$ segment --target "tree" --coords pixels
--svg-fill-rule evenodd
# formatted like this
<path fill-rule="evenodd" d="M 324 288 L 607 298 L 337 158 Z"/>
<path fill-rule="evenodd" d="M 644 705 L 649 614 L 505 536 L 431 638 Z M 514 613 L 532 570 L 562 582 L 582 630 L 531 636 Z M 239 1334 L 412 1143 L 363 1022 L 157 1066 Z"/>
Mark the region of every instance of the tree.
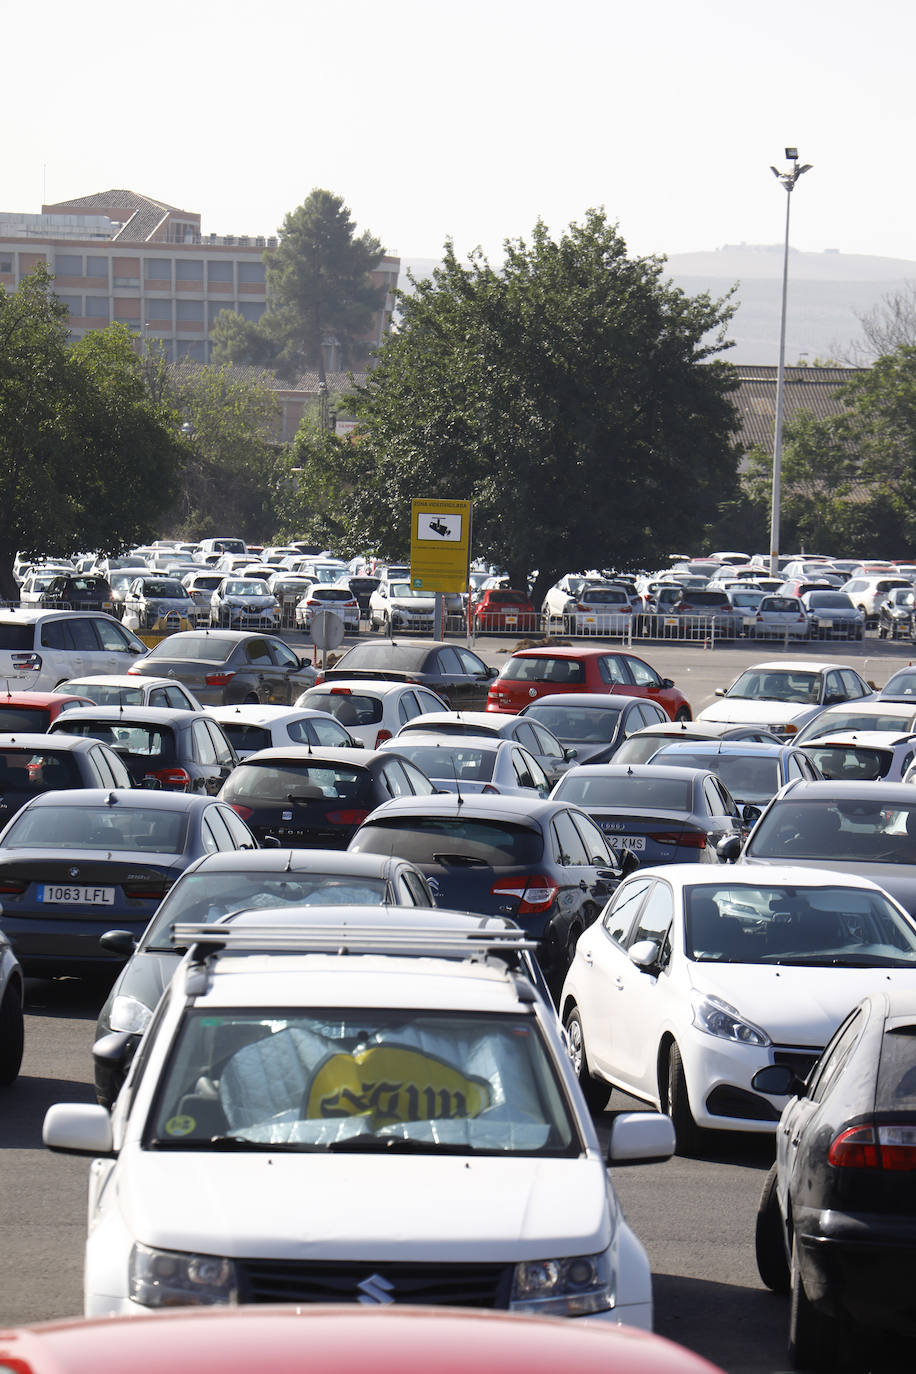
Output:
<path fill-rule="evenodd" d="M 886 293 L 877 306 L 857 316 L 863 335 L 862 340 L 853 346 L 852 354 L 854 363 L 859 366 L 876 358 L 896 352 L 900 348 L 916 345 L 916 281 L 907 281 L 902 291 Z"/>
<path fill-rule="evenodd" d="M 0 595 L 10 598 L 18 595 L 11 571 L 15 552 L 68 555 L 80 550 L 112 550 L 150 538 L 173 493 L 182 451 L 175 417 L 165 404 L 150 399 L 129 332 L 118 324 L 90 334 L 72 347 L 68 346 L 67 311 L 54 297 L 51 277 L 40 267 L 11 294 L 0 288 Z"/>
<path fill-rule="evenodd" d="M 351 545 L 395 556 L 409 548 L 410 499 L 414 496 L 473 499 L 474 551 L 506 566 L 515 585 L 537 567 L 535 601 L 562 572 L 588 567 L 650 565 L 702 529 L 716 505 L 737 493 L 736 415 L 729 395 L 737 385 L 734 370 L 712 356 L 721 349 L 732 306 L 704 295 L 692 298 L 663 280 L 662 259 L 629 259 L 624 241 L 598 209 L 555 242 L 539 222 L 530 241 L 507 242 L 505 267 L 496 271 L 479 252 L 464 266 L 447 242 L 442 265 L 401 302 L 402 324 L 381 348 L 376 365 L 356 395 L 360 440 L 337 453 L 345 469 L 336 479 Z"/>
<path fill-rule="evenodd" d="M 302 205 L 285 216 L 277 250 L 264 253 L 268 293 L 267 309 L 259 322 L 251 324 L 221 311 L 214 326 L 215 360 L 270 366 L 286 377 L 310 367 L 317 369 L 320 380 L 325 381 L 325 345 L 335 342 L 349 366 L 365 362 L 367 347 L 362 341 L 384 299 L 386 288 L 374 285 L 370 276 L 384 255 L 380 242 L 366 230 L 359 237 L 343 199 L 326 190 L 314 189 Z"/>

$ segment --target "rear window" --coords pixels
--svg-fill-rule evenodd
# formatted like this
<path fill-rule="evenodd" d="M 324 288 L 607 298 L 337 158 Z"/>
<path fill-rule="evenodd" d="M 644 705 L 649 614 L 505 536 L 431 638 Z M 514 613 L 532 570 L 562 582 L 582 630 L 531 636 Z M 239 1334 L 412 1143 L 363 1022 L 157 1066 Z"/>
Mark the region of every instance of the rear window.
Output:
<path fill-rule="evenodd" d="M 549 706 L 534 704 L 525 713 L 547 728 L 560 740 L 584 743 L 606 743 L 614 737 L 622 707 L 604 706 L 600 708 Z"/>
<path fill-rule="evenodd" d="M 859 730 L 906 733 L 911 729 L 912 712 L 903 713 L 871 714 L 851 710 L 846 712 L 824 712 L 813 721 L 802 734 L 805 743 L 822 735 Z"/>
<path fill-rule="evenodd" d="M 510 658 L 504 666 L 501 675 L 502 680 L 534 681 L 561 684 L 586 684 L 585 664 L 570 658 L 545 655 Z M 549 721 L 543 721 L 550 728 Z"/>
<path fill-rule="evenodd" d="M 854 610 L 850 597 L 846 593 L 811 592 L 806 595 L 807 604 L 811 608 L 831 608 L 849 610 Z"/>
<path fill-rule="evenodd" d="M 329 602 L 351 602 L 354 598 L 354 594 L 348 586 L 338 587 L 324 587 L 313 589 L 311 595 L 319 600 Z"/>
<path fill-rule="evenodd" d="M 645 807 L 655 809 L 687 811 L 691 808 L 692 784 L 686 780 L 663 778 L 649 778 L 622 775 L 606 777 L 593 777 L 581 776 L 563 779 L 555 795 L 580 806 L 587 811 L 591 807 Z"/>
<path fill-rule="evenodd" d="M 298 704 L 305 708 L 321 710 L 333 715 L 342 726 L 359 725 L 374 725 L 382 720 L 382 704 L 379 698 L 352 692 L 336 692 L 331 689 L 310 689 L 299 698 Z"/>
<path fill-rule="evenodd" d="M 369 792 L 370 776 L 367 770 L 348 765 L 316 760 L 316 762 L 276 763 L 244 763 L 234 770 L 225 784 L 221 796 L 225 801 L 257 804 L 275 804 L 293 800 L 298 801 L 344 800 L 354 803 L 362 801 Z"/>
<path fill-rule="evenodd" d="M 236 752 L 245 753 L 258 751 L 270 747 L 272 743 L 272 738 L 270 730 L 262 726 L 221 721 L 223 730 Z"/>
<path fill-rule="evenodd" d="M 174 734 L 170 728 L 157 725 L 111 723 L 68 718 L 64 712 L 55 723 L 54 732 L 70 735 L 93 738 L 117 750 L 126 758 L 155 759 L 161 761 L 174 759 L 176 750 Z"/>
<path fill-rule="evenodd" d="M 225 662 L 236 647 L 237 640 L 202 633 L 201 637 L 182 639 L 177 636 L 168 637 L 150 651 L 148 658 L 187 660 L 193 660 L 217 663 Z"/>
<path fill-rule="evenodd" d="M 400 671 L 421 669 L 428 653 L 428 648 L 419 649 L 413 646 L 387 643 L 355 645 L 335 666 L 335 670 L 341 674 L 347 669 L 357 669 L 361 671 L 368 669 L 395 670 Z"/>
<path fill-rule="evenodd" d="M 877 1082 L 875 1107 L 877 1111 L 914 1110 L 916 1106 L 916 1025 L 906 1025 L 887 1030 L 883 1038 Z"/>
<path fill-rule="evenodd" d="M 497 753 L 460 745 L 412 745 L 406 737 L 399 740 L 397 752 L 410 761 L 430 778 L 453 779 L 459 782 L 487 782 L 492 775 Z"/>
<path fill-rule="evenodd" d="M 878 780 L 887 776 L 893 757 L 893 751 L 842 744 L 830 744 L 822 746 L 810 746 L 804 751 L 826 779 L 865 780 Z M 912 750 L 901 766 L 903 770 L 912 759 Z"/>
<path fill-rule="evenodd" d="M 185 590 L 177 580 L 161 580 L 151 581 L 147 580 L 143 582 L 142 593 L 147 597 L 160 597 L 178 599 L 185 599 L 187 594 Z"/>
<path fill-rule="evenodd" d="M 774 804 L 763 816 L 752 833 L 747 852 L 750 857 L 783 858 L 789 863 L 794 859 L 835 859 L 908 864 L 914 864 L 914 838 L 916 834 L 916 805 L 893 804 L 871 798 L 805 802 L 788 799 Z"/>
<path fill-rule="evenodd" d="M 32 733 L 42 733 L 46 731 L 50 720 L 49 708 L 42 707 L 8 706 L 0 705 L 0 732 L 6 733 L 16 731 Z"/>
<path fill-rule="evenodd" d="M 725 591 L 718 592 L 705 590 L 690 590 L 684 592 L 684 600 L 695 606 L 723 606 L 728 609 L 732 608 Z"/>
<path fill-rule="evenodd" d="M 4 848 L 32 847 L 54 849 L 67 848 L 120 851 L 139 851 L 155 854 L 176 854 L 184 852 L 187 820 L 187 813 L 120 805 L 111 807 L 61 806 L 33 806 L 23 812 L 13 821 L 4 841 Z"/>
<path fill-rule="evenodd" d="M 80 787 L 81 781 L 77 763 L 68 751 L 48 749 L 44 750 L 0 749 L 0 793 L 11 791 L 32 794 L 48 791 Z"/>
<path fill-rule="evenodd" d="M 352 851 L 397 855 L 419 864 L 441 863 L 447 866 L 481 863 L 494 868 L 532 865 L 540 861 L 543 853 L 543 842 L 539 830 L 509 823 L 470 817 L 425 817 L 412 815 L 384 819 L 362 825 L 349 845 Z"/>
<path fill-rule="evenodd" d="M 114 706 L 123 705 L 142 706 L 144 702 L 144 688 L 109 685 L 97 683 L 91 681 L 66 683 L 66 688 L 88 698 L 100 706 Z"/>
<path fill-rule="evenodd" d="M 578 599 L 589 604 L 601 605 L 626 603 L 628 599 L 626 591 L 620 587 L 615 589 L 583 589 L 578 595 Z"/>
<path fill-rule="evenodd" d="M 35 628 L 33 624 L 21 624 L 0 623 L 0 650 L 31 650 L 34 644 Z"/>
<path fill-rule="evenodd" d="M 510 590 L 499 590 L 489 589 L 486 594 L 486 599 L 489 604 L 515 604 L 528 601 L 527 593 Z"/>

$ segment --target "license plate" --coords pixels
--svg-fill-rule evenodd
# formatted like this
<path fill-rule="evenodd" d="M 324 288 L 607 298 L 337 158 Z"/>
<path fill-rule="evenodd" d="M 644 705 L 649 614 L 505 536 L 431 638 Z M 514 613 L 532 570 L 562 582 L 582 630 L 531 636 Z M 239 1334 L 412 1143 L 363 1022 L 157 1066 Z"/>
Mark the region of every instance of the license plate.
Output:
<path fill-rule="evenodd" d="M 645 836 L 629 836 L 615 833 L 606 826 L 601 826 L 610 843 L 615 847 L 640 851 L 645 851 Z"/>
<path fill-rule="evenodd" d="M 664 622 L 666 626 L 675 626 L 679 623 L 677 617 L 666 617 Z"/>
<path fill-rule="evenodd" d="M 587 624 L 596 624 L 596 615 L 586 615 L 584 618 L 584 622 Z"/>
<path fill-rule="evenodd" d="M 114 887 L 97 887 L 78 885 L 59 885 L 45 884 L 39 888 L 39 901 L 49 904 L 86 905 L 114 905 Z"/>

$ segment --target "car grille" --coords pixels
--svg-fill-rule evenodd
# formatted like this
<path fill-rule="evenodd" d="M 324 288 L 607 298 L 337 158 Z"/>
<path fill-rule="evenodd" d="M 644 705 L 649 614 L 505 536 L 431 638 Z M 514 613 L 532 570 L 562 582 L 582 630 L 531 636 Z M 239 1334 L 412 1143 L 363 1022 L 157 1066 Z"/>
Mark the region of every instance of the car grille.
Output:
<path fill-rule="evenodd" d="M 487 1308 L 508 1308 L 514 1266 L 467 1264 L 438 1265 L 430 1263 L 411 1264 L 362 1262 L 332 1263 L 273 1260 L 244 1260 L 237 1262 L 241 1301 L 247 1303 L 281 1303 L 378 1302 L 373 1292 L 386 1294 L 382 1301 L 413 1304 Z M 385 1284 L 368 1283 L 374 1278 L 383 1280 Z"/>
<path fill-rule="evenodd" d="M 773 1057 L 774 1063 L 788 1067 L 801 1079 L 806 1079 L 810 1071 L 822 1052 L 820 1049 L 774 1049 Z"/>

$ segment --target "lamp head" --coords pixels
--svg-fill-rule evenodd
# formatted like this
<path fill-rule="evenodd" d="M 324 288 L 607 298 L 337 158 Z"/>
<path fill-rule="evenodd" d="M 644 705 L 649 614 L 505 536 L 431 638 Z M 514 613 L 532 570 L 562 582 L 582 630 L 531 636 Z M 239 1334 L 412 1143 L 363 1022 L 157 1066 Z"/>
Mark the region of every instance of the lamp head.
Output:
<path fill-rule="evenodd" d="M 798 157 L 798 151 L 796 147 L 785 147 L 785 155 L 788 160 L 797 161 Z"/>

